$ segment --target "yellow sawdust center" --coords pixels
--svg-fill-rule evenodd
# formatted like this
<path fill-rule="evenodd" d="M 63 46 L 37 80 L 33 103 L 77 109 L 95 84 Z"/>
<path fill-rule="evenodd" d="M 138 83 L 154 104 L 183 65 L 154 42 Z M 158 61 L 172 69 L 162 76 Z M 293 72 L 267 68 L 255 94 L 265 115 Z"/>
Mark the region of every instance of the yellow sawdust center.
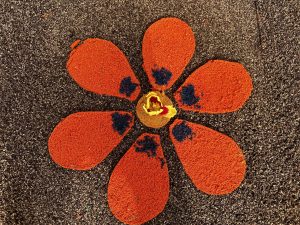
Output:
<path fill-rule="evenodd" d="M 171 100 L 163 93 L 156 91 L 151 91 L 145 95 L 141 97 L 141 98 L 138 102 L 136 108 L 138 117 L 143 124 L 149 127 L 155 128 L 159 128 L 167 124 L 171 118 L 175 116 L 177 112 L 175 108 L 174 108 Z"/>

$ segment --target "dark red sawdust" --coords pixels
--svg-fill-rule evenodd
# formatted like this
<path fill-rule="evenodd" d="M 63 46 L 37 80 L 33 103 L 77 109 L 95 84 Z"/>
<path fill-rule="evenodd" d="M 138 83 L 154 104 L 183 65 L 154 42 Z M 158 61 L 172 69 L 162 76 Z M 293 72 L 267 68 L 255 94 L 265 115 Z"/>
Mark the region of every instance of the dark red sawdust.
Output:
<path fill-rule="evenodd" d="M 179 19 L 175 18 L 163 18 L 152 24 L 146 31 L 143 40 L 142 49 L 142 53 L 144 62 L 143 66 L 149 78 L 149 80 L 153 87 L 157 90 L 164 90 L 170 87 L 177 79 L 182 73 L 185 67 L 190 60 L 194 52 L 195 48 L 195 40 L 194 35 L 192 30 L 186 23 Z M 166 85 L 157 85 L 153 74 L 153 70 L 162 69 L 162 68 L 166 69 L 172 73 L 172 75 L 170 79 Z"/>
<path fill-rule="evenodd" d="M 175 98 L 181 108 L 200 112 L 213 113 L 223 113 L 235 111 L 242 107 L 245 102 L 250 96 L 253 87 L 251 77 L 242 64 L 234 62 L 230 62 L 222 60 L 211 60 L 191 74 L 179 90 L 175 93 Z M 195 96 L 200 99 L 197 104 L 191 105 L 185 104 L 181 95 L 182 88 L 189 85 L 193 85 L 195 92 Z"/>
<path fill-rule="evenodd" d="M 49 151 L 52 158 L 59 165 L 66 168 L 78 170 L 87 170 L 92 168 L 102 161 L 124 137 L 129 129 L 121 135 L 117 131 L 113 129 L 112 122 L 112 114 L 115 112 L 80 112 L 71 115 L 62 120 L 55 128 L 51 134 L 48 143 Z M 132 126 L 133 122 L 131 122 L 130 127 Z"/>
<path fill-rule="evenodd" d="M 246 167 L 246 163 L 242 152 L 234 140 L 227 136 L 211 129 L 194 123 L 185 122 L 185 125 L 191 129 L 192 135 L 188 138 L 178 141 L 173 135 L 172 131 L 175 126 L 182 123 L 182 120 L 176 120 L 170 127 L 170 135 L 179 158 L 187 174 L 198 189 L 208 194 L 217 195 L 226 194 L 230 193 L 240 186 L 241 183 L 244 178 Z"/>
<path fill-rule="evenodd" d="M 158 101 L 157 97 L 151 97 L 150 100 L 150 102 L 157 103 L 159 103 L 161 106 L 161 103 L 162 102 Z"/>
<path fill-rule="evenodd" d="M 163 211 L 169 196 L 169 182 L 168 169 L 166 164 L 162 164 L 162 160 L 164 157 L 160 143 L 160 139 L 158 135 L 150 134 L 144 134 L 139 137 L 136 143 L 140 140 L 143 140 L 145 136 L 154 137 L 155 142 L 159 145 L 156 150 L 156 156 L 154 157 L 149 156 L 146 152 L 137 152 L 134 144 L 123 157 L 116 166 L 110 178 L 108 189 L 108 200 L 109 206 L 113 214 L 121 221 L 127 224 L 142 224 L 157 216 L 159 213 Z"/>
<path fill-rule="evenodd" d="M 163 110 L 160 114 L 160 115 L 164 115 L 168 113 L 168 111 L 169 111 L 167 107 L 163 106 L 162 108 Z"/>
<path fill-rule="evenodd" d="M 169 111 L 167 107 L 163 106 L 162 105 L 162 104 L 158 99 L 157 97 L 151 97 L 150 100 L 150 102 L 157 103 L 159 103 L 161 107 L 162 110 L 163 108 L 163 110 L 160 114 L 160 115 L 164 115 L 168 113 L 168 111 Z M 148 109 L 148 113 L 150 111 L 152 111 Z"/>
<path fill-rule="evenodd" d="M 125 56 L 119 48 L 109 41 L 95 38 L 85 40 L 80 46 L 78 40 L 74 42 L 71 46 L 73 49 L 69 57 L 67 64 L 67 68 L 72 78 L 84 89 L 100 94 L 110 95 L 114 96 L 127 98 L 133 100 L 138 96 L 140 89 L 139 85 L 130 96 L 120 92 L 120 86 L 123 79 L 130 77 L 133 83 L 139 84 Z"/>

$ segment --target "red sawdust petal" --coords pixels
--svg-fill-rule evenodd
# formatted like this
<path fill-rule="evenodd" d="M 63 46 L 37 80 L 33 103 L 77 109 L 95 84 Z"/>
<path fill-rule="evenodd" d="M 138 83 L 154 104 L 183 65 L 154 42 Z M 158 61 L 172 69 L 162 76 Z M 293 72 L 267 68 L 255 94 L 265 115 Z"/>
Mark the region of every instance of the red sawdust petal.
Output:
<path fill-rule="evenodd" d="M 242 151 L 235 142 L 234 140 L 227 136 L 211 129 L 200 125 L 180 120 L 177 119 L 170 127 L 170 135 L 179 158 L 187 174 L 198 189 L 208 194 L 215 195 L 221 195 L 230 193 L 239 187 L 245 176 L 246 164 Z"/>
<path fill-rule="evenodd" d="M 186 23 L 179 19 L 175 18 L 163 18 L 152 24 L 145 33 L 142 46 L 142 53 L 144 62 L 143 66 L 149 78 L 149 81 L 156 90 L 164 90 L 170 87 L 182 73 L 184 69 L 190 60 L 195 50 L 195 38 L 192 30 Z"/>
<path fill-rule="evenodd" d="M 109 41 L 95 38 L 86 40 L 81 44 L 78 45 L 78 39 L 74 44 L 70 45 L 73 49 L 69 57 L 67 64 L 67 68 L 72 78 L 83 88 L 98 94 L 109 95 L 126 98 L 132 100 L 133 100 L 138 96 L 140 89 L 139 83 L 134 74 L 125 56 L 119 48 Z"/>
<path fill-rule="evenodd" d="M 50 154 L 54 162 L 65 168 L 77 170 L 87 170 L 92 168 L 102 161 L 124 137 L 133 123 L 133 118 L 129 113 L 121 112 L 79 112 L 71 115 L 62 120 L 53 130 L 48 141 L 48 146 Z"/>
<path fill-rule="evenodd" d="M 121 221 L 127 224 L 142 224 L 157 216 L 161 212 L 162 212 L 168 200 L 169 192 L 169 180 L 167 164 L 164 157 L 162 149 L 160 145 L 160 139 L 158 135 L 148 134 L 142 134 L 135 143 L 122 158 L 114 169 L 109 181 L 108 190 L 108 201 L 112 214 Z"/>
<path fill-rule="evenodd" d="M 245 102 L 250 96 L 253 87 L 251 78 L 249 74 L 242 64 L 221 60 L 211 60 L 191 74 L 175 95 L 175 98 L 180 108 L 187 110 L 191 110 L 206 113 L 223 113 L 235 111 L 242 107 Z"/>

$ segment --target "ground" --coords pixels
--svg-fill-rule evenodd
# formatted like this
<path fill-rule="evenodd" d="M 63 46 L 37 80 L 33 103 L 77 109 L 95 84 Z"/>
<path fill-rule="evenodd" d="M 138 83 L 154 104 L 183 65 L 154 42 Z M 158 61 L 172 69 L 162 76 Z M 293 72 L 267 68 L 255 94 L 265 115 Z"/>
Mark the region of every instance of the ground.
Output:
<path fill-rule="evenodd" d="M 156 131 L 162 134 L 162 144 L 169 168 L 171 189 L 170 198 L 163 212 L 147 224 L 288 224 L 299 224 L 299 175 L 299 110 L 300 95 L 299 90 L 299 1 L 265 1 L 261 0 L 215 1 L 211 0 L 191 1 L 178 0 L 170 1 L 125 1 L 109 0 L 69 1 L 65 0 L 41 1 L 10 1 L 0 0 L 0 16 L 1 129 L 1 169 L 2 173 L 1 186 L 1 219 L 4 224 L 121 224 L 110 212 L 107 202 L 107 186 L 111 172 L 122 156 L 140 133 L 153 130 L 141 127 L 140 122 L 134 127 L 142 129 L 131 132 L 103 163 L 90 171 L 83 172 L 67 170 L 58 166 L 50 159 L 47 146 L 48 137 L 55 126 L 61 119 L 74 112 L 96 110 L 127 109 L 127 102 L 96 95 L 82 89 L 69 77 L 65 66 L 70 49 L 70 44 L 76 40 L 97 37 L 113 41 L 124 52 L 143 86 L 143 90 L 149 90 L 142 67 L 141 45 L 144 32 L 149 25 L 160 18 L 168 16 L 181 18 L 191 26 L 196 36 L 196 52 L 177 85 L 187 77 L 190 73 L 210 59 L 224 59 L 243 63 L 253 78 L 254 89 L 250 98 L 242 109 L 234 113 L 216 115 L 181 113 L 181 117 L 202 124 L 226 134 L 234 139 L 244 151 L 248 167 L 245 180 L 239 189 L 230 195 L 218 197 L 210 196 L 198 191 L 184 172 L 171 144 L 165 128 Z M 129 109 L 134 112 L 134 105 Z"/>

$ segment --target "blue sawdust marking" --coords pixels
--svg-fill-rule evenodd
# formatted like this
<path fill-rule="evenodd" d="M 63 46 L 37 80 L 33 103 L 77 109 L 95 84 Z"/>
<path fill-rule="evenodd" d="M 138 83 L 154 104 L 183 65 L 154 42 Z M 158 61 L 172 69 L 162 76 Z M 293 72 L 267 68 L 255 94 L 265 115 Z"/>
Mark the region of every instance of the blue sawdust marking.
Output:
<path fill-rule="evenodd" d="M 112 125 L 114 130 L 118 132 L 121 136 L 126 131 L 130 124 L 132 120 L 132 117 L 128 114 L 121 114 L 117 112 L 116 112 L 112 114 L 112 120 L 113 124 Z"/>
<path fill-rule="evenodd" d="M 136 152 L 147 153 L 148 156 L 150 157 L 154 157 L 158 154 L 156 152 L 159 145 L 158 145 L 154 139 L 154 137 L 146 136 L 145 135 L 144 139 L 140 140 L 137 141 L 137 146 L 135 146 L 135 148 Z"/>
<path fill-rule="evenodd" d="M 183 87 L 181 93 L 180 92 L 182 103 L 188 105 L 188 106 L 195 105 L 200 99 L 200 98 L 195 96 L 195 89 L 193 85 L 189 84 L 189 85 Z"/>
<path fill-rule="evenodd" d="M 130 96 L 136 89 L 138 85 L 139 84 L 134 83 L 131 81 L 131 77 L 128 76 L 128 77 L 123 78 L 120 84 L 119 92 L 122 94 L 124 94 L 128 97 L 130 97 Z"/>
<path fill-rule="evenodd" d="M 159 85 L 166 85 L 172 76 L 172 73 L 168 70 L 166 68 L 162 67 L 161 69 L 152 69 L 152 74 L 155 79 L 155 83 Z"/>
<path fill-rule="evenodd" d="M 188 138 L 191 139 L 192 139 L 192 130 L 184 121 L 179 124 L 175 125 L 172 130 L 172 133 L 176 140 L 180 142 L 181 142 Z"/>

